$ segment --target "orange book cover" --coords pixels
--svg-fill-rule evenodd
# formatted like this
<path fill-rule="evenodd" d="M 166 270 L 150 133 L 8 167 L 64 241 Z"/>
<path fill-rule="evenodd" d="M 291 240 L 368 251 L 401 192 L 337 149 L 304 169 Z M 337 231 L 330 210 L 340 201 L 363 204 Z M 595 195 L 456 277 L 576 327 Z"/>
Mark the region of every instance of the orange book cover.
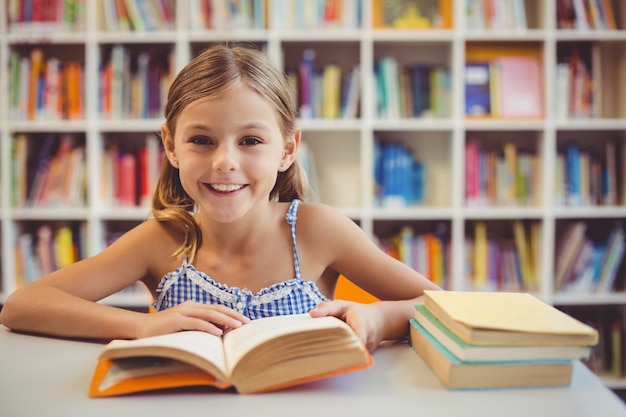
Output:
<path fill-rule="evenodd" d="M 205 386 L 220 389 L 232 388 L 241 394 L 261 393 L 280 389 L 371 367 L 373 363 L 372 356 L 347 323 L 335 317 L 312 318 L 308 313 L 270 317 L 254 320 L 236 329 L 229 330 L 221 337 L 198 331 L 187 331 L 131 340 L 114 340 L 105 346 L 101 352 L 88 391 L 89 397 L 103 397 L 166 389 L 195 386 Z"/>
<path fill-rule="evenodd" d="M 64 64 L 64 78 L 66 97 L 65 103 L 66 117 L 71 120 L 78 119 L 82 116 L 83 112 L 82 84 L 83 74 L 83 70 L 80 63 L 72 61 Z"/>
<path fill-rule="evenodd" d="M 29 91 L 27 114 L 28 120 L 35 120 L 38 108 L 38 100 L 40 88 L 40 78 L 42 77 L 44 66 L 44 58 L 42 50 L 38 48 L 36 48 L 31 51 L 30 58 L 30 75 L 28 91 Z"/>

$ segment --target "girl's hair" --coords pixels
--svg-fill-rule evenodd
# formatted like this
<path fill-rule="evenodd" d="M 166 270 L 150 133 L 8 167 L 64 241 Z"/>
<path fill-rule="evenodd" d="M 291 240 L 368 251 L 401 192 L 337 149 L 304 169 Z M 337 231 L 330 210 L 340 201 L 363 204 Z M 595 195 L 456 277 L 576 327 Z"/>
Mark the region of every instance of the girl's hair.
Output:
<path fill-rule="evenodd" d="M 205 50 L 192 60 L 180 71 L 170 87 L 165 108 L 165 123 L 171 136 L 175 135 L 176 122 L 181 112 L 191 103 L 200 99 L 217 98 L 226 94 L 233 86 L 243 83 L 270 102 L 276 110 L 282 135 L 286 137 L 297 133 L 297 113 L 294 99 L 295 94 L 284 73 L 278 70 L 264 53 L 247 47 L 218 44 Z M 168 158 L 164 156 L 152 203 L 153 216 L 160 221 L 171 221 L 182 229 L 186 241 L 174 252 L 173 257 L 186 257 L 191 263 L 201 242 L 201 232 L 192 215 L 195 208 L 195 203 L 182 187 L 178 170 L 171 165 Z M 271 201 L 290 201 L 294 199 L 309 200 L 310 190 L 306 177 L 297 160 L 286 171 L 278 173 L 276 182 L 269 196 Z"/>

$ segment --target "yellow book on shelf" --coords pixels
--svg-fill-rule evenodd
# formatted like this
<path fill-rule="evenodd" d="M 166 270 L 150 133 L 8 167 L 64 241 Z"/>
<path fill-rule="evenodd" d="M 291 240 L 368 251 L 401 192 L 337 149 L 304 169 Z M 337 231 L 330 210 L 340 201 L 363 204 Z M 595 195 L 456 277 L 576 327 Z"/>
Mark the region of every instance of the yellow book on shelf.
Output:
<path fill-rule="evenodd" d="M 75 256 L 73 237 L 72 229 L 68 226 L 62 226 L 55 232 L 53 244 L 54 248 L 56 268 L 61 268 L 71 264 L 77 260 Z"/>
<path fill-rule="evenodd" d="M 324 67 L 322 79 L 322 86 L 323 90 L 322 95 L 322 116 L 325 118 L 338 118 L 340 114 L 341 84 L 341 68 L 336 64 L 329 64 Z"/>
<path fill-rule="evenodd" d="M 514 204 L 517 200 L 517 196 L 518 154 L 516 145 L 510 142 L 506 142 L 503 146 L 504 160 L 505 172 L 506 176 L 504 192 L 505 200 L 509 204 Z"/>
<path fill-rule="evenodd" d="M 474 260 L 474 275 L 473 280 L 474 288 L 479 289 L 485 288 L 488 280 L 488 242 L 486 226 L 484 222 L 480 221 L 475 224 Z"/>
<path fill-rule="evenodd" d="M 483 292 L 439 291 L 425 290 L 424 305 L 447 327 L 467 343 L 482 345 L 496 345 L 500 344 L 517 345 L 595 345 L 598 341 L 598 333 L 594 328 L 583 323 L 528 293 L 514 292 Z"/>
<path fill-rule="evenodd" d="M 521 274 L 524 289 L 529 290 L 529 291 L 535 289 L 536 285 L 536 281 L 533 273 L 533 269 L 531 264 L 530 247 L 529 243 L 523 223 L 519 220 L 515 220 L 513 223 L 513 230 L 515 246 L 518 256 Z"/>
<path fill-rule="evenodd" d="M 374 28 L 411 29 L 453 29 L 453 19 L 452 0 L 374 0 L 372 14 Z"/>

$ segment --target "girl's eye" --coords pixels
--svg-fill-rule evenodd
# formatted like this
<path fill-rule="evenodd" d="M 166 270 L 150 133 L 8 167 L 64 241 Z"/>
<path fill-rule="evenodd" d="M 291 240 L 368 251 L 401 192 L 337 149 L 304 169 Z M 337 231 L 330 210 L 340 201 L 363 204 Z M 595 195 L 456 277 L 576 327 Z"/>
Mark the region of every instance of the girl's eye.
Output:
<path fill-rule="evenodd" d="M 207 137 L 199 136 L 195 136 L 190 139 L 190 142 L 194 144 L 201 145 L 210 144 L 211 142 Z"/>
<path fill-rule="evenodd" d="M 242 145 L 250 146 L 255 145 L 262 143 L 258 138 L 254 137 L 245 137 L 241 142 Z"/>

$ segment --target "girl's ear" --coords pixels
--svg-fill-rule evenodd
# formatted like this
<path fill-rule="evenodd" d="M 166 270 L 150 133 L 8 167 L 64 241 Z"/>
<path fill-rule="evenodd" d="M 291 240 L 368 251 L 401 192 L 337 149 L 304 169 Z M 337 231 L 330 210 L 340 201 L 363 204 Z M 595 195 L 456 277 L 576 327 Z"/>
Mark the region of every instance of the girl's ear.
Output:
<path fill-rule="evenodd" d="M 170 163 L 173 167 L 178 168 L 178 163 L 175 152 L 174 141 L 166 124 L 162 124 L 161 129 L 161 138 L 164 149 L 167 157 Z"/>
<path fill-rule="evenodd" d="M 283 150 L 279 171 L 282 172 L 286 171 L 294 162 L 297 156 L 297 152 L 301 139 L 301 131 L 299 128 L 294 134 L 288 137 L 285 143 Z"/>

